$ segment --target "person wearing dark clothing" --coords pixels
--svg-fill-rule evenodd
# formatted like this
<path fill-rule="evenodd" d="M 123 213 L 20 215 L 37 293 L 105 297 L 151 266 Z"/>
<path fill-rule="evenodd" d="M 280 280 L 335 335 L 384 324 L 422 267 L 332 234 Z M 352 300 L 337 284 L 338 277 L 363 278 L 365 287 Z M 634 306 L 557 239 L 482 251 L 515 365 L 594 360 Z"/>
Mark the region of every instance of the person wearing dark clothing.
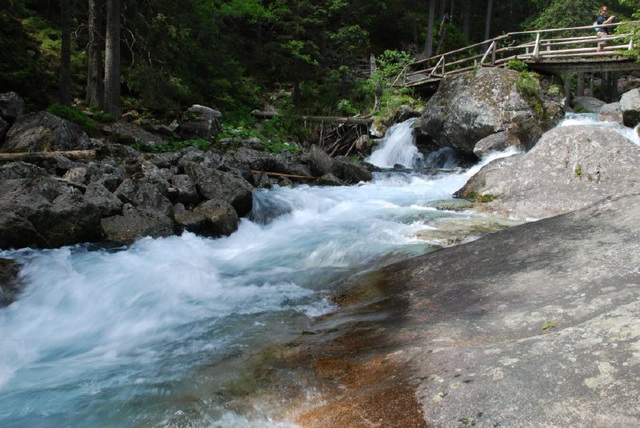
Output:
<path fill-rule="evenodd" d="M 611 23 L 615 17 L 614 15 L 607 17 L 608 8 L 606 6 L 602 6 L 599 10 L 599 15 L 596 19 L 595 25 L 597 26 L 597 38 L 606 38 L 609 33 L 609 29 L 606 25 Z M 599 42 L 598 45 L 597 51 L 600 52 L 604 49 L 605 42 Z"/>

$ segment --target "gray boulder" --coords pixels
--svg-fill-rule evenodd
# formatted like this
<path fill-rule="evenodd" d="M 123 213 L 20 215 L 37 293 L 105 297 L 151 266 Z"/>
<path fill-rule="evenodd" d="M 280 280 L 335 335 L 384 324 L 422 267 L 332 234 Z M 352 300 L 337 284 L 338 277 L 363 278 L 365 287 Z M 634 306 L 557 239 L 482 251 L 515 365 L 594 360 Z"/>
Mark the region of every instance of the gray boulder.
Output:
<path fill-rule="evenodd" d="M 118 214 L 122 211 L 123 203 L 116 195 L 111 192 L 103 185 L 98 182 L 93 182 L 88 185 L 84 197 L 87 202 L 99 208 L 103 217 L 112 216 Z"/>
<path fill-rule="evenodd" d="M 598 120 L 601 121 L 615 122 L 623 124 L 623 118 L 622 113 L 621 106 L 619 102 L 613 102 L 615 103 L 604 104 L 601 108 L 598 114 Z"/>
<path fill-rule="evenodd" d="M 168 184 L 153 182 L 143 179 L 137 180 L 127 179 L 115 190 L 114 195 L 124 202 L 129 203 L 139 209 L 169 217 L 173 217 L 173 204 L 167 196 Z"/>
<path fill-rule="evenodd" d="M 115 141 L 119 143 L 129 144 L 139 143 L 151 147 L 158 144 L 166 143 L 166 139 L 163 137 L 156 134 L 153 134 L 134 124 L 122 121 L 114 124 L 103 127 L 103 132 L 111 137 Z"/>
<path fill-rule="evenodd" d="M 606 103 L 599 99 L 592 97 L 583 96 L 581 97 L 575 97 L 573 100 L 573 108 L 577 107 L 580 109 L 585 110 L 591 113 L 598 113 L 601 109 Z"/>
<path fill-rule="evenodd" d="M 41 177 L 48 175 L 46 170 L 33 164 L 22 162 L 11 162 L 11 163 L 0 165 L 0 181 L 5 180 L 21 179 Z"/>
<path fill-rule="evenodd" d="M 630 91 L 623 94 L 620 100 L 620 107 L 622 111 L 623 121 L 624 125 L 630 127 L 635 127 L 640 121 L 640 89 L 634 89 Z"/>
<path fill-rule="evenodd" d="M 129 204 L 125 204 L 121 215 L 103 218 L 101 222 L 102 229 L 107 240 L 120 243 L 129 244 L 133 243 L 136 239 L 148 236 L 154 238 L 165 237 L 173 235 L 174 231 L 174 222 L 168 217 L 159 213 L 155 213 L 139 209 Z"/>
<path fill-rule="evenodd" d="M 455 196 L 482 201 L 482 209 L 519 219 L 547 217 L 579 209 L 609 196 L 627 194 L 640 191 L 640 178 L 637 173 L 640 162 L 640 147 L 610 129 L 593 126 L 567 126 L 554 129 L 544 134 L 536 146 L 527 153 L 496 160 L 485 166 L 457 192 Z"/>
<path fill-rule="evenodd" d="M 32 246 L 47 248 L 71 245 L 81 242 L 93 242 L 101 239 L 100 219 L 101 215 L 100 208 L 84 199 L 80 191 L 62 181 L 47 177 L 38 177 L 34 178 L 14 179 L 0 181 L 0 248 L 18 248 Z"/>
<path fill-rule="evenodd" d="M 562 105 L 544 92 L 538 81 L 532 78 L 524 80 L 526 85 L 522 84 L 523 78 L 521 74 L 512 70 L 496 68 L 484 68 L 482 69 L 444 78 L 435 94 L 428 102 L 420 118 L 413 124 L 417 134 L 431 137 L 437 147 L 452 147 L 466 155 L 472 154 L 476 143 L 486 137 L 507 130 L 514 134 L 527 148 L 533 145 L 543 132 L 555 126 L 563 118 L 564 110 Z"/>
<path fill-rule="evenodd" d="M 222 115 L 219 111 L 200 105 L 192 105 L 183 115 L 179 124 L 178 131 L 179 135 L 185 139 L 203 139 L 211 141 L 215 139 L 221 130 L 220 119 Z"/>
<path fill-rule="evenodd" d="M 171 185 L 178 193 L 178 201 L 186 206 L 195 206 L 200 200 L 200 199 L 195 182 L 191 178 L 191 177 L 185 174 L 179 174 L 173 176 L 170 181 Z"/>
<path fill-rule="evenodd" d="M 319 148 L 315 145 L 313 145 L 310 151 L 306 154 L 305 159 L 306 163 L 309 167 L 312 174 L 317 177 L 322 176 L 330 172 L 333 165 L 333 161 L 331 157 L 323 150 Z"/>
<path fill-rule="evenodd" d="M 352 162 L 347 157 L 339 156 L 334 158 L 331 173 L 345 182 L 351 184 L 355 184 L 361 182 L 367 182 L 373 179 L 372 173 L 364 162 Z"/>
<path fill-rule="evenodd" d="M 195 182 L 199 191 L 203 198 L 226 202 L 233 206 L 239 216 L 243 216 L 247 214 L 251 211 L 253 202 L 252 187 L 247 181 L 237 173 L 222 171 L 192 162 L 185 165 L 185 171 Z"/>
<path fill-rule="evenodd" d="M 0 117 L 11 123 L 18 117 L 25 113 L 25 102 L 19 95 L 14 92 L 9 92 L 0 94 Z"/>
<path fill-rule="evenodd" d="M 234 208 L 227 203 L 221 201 L 209 200 L 199 205 L 192 211 L 186 210 L 182 204 L 178 204 L 174 207 L 176 223 L 185 230 L 195 233 L 199 235 L 214 237 L 223 236 L 228 236 L 237 230 L 239 221 L 238 216 Z"/>
<path fill-rule="evenodd" d="M 74 150 L 85 150 L 93 147 L 90 139 L 78 125 L 46 112 L 35 112 L 18 117 L 8 132 L 2 148 L 5 150 L 18 152 L 41 151 Z"/>
<path fill-rule="evenodd" d="M 518 136 L 508 131 L 501 131 L 501 132 L 491 135 L 480 140 L 474 147 L 473 152 L 478 158 L 481 158 L 489 153 L 502 151 L 511 146 L 522 147 L 523 145 Z"/>

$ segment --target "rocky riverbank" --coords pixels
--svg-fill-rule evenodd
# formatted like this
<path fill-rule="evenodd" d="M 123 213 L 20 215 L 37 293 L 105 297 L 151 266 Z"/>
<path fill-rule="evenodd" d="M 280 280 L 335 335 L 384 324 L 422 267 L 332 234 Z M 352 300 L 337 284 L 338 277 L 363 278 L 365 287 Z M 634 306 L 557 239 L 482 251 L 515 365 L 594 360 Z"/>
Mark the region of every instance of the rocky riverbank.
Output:
<path fill-rule="evenodd" d="M 79 126 L 47 112 L 24 113 L 24 104 L 16 94 L 2 94 L 2 116 L 11 123 L 0 149 L 5 153 L 0 168 L 0 249 L 29 247 L 50 248 L 86 242 L 111 242 L 129 244 L 142 236 L 160 237 L 188 231 L 207 236 L 229 235 L 237 229 L 239 219 L 252 211 L 252 190 L 277 185 L 286 186 L 297 182 L 339 185 L 371 180 L 372 166 L 342 157 L 333 158 L 315 148 L 297 155 L 286 152 L 275 154 L 259 150 L 261 142 L 254 140 L 225 141 L 225 145 L 233 145 L 235 150 L 185 148 L 169 153 L 143 153 L 132 147 L 149 147 L 166 142 L 159 127 L 155 134 L 126 121 L 106 126 L 107 137 L 100 139 L 89 138 Z M 219 129 L 219 113 L 202 106 L 194 106 L 187 111 L 174 131 L 184 138 L 199 138 L 214 142 Z"/>

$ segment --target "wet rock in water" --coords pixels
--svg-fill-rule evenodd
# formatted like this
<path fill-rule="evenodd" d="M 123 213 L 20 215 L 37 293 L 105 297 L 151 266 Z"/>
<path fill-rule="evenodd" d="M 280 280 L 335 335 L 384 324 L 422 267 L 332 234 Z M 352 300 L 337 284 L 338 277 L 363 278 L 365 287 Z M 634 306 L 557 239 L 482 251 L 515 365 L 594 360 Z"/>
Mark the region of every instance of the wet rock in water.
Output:
<path fill-rule="evenodd" d="M 122 211 L 122 215 L 118 215 L 110 217 L 102 218 L 101 225 L 107 240 L 125 244 L 131 244 L 138 238 L 146 236 L 154 238 L 170 236 L 174 234 L 174 225 L 172 220 L 168 217 L 159 213 L 154 213 L 136 208 L 129 204 L 125 204 Z"/>
<path fill-rule="evenodd" d="M 542 218 L 564 213 L 584 207 L 608 196 L 628 194 L 640 191 L 640 178 L 636 172 L 640 163 L 640 147 L 610 129 L 591 126 L 565 126 L 548 131 L 530 152 L 496 160 L 486 165 L 457 192 L 456 196 L 481 202 L 480 209 L 519 219 Z"/>
<path fill-rule="evenodd" d="M 598 121 L 612 122 L 623 123 L 623 117 L 620 103 L 618 102 L 603 105 L 598 114 Z"/>
<path fill-rule="evenodd" d="M 592 97 L 588 97 L 585 96 L 581 97 L 575 97 L 573 100 L 573 106 L 578 108 L 584 111 L 585 110 L 591 113 L 599 113 L 601 109 L 606 103 L 599 99 Z"/>
<path fill-rule="evenodd" d="M 331 171 L 333 164 L 333 160 L 326 152 L 314 145 L 311 149 L 305 156 L 306 163 L 308 164 L 312 174 L 315 176 L 322 176 L 327 173 Z"/>
<path fill-rule="evenodd" d="M 450 246 L 459 244 L 465 242 L 469 242 L 487 234 L 492 233 L 521 224 L 520 222 L 497 218 L 477 216 L 463 218 L 449 217 L 442 219 L 437 219 L 426 224 L 432 228 L 423 230 L 417 233 L 417 238 L 435 244 L 442 246 Z"/>
<path fill-rule="evenodd" d="M 18 277 L 20 268 L 20 264 L 14 260 L 2 258 L 0 258 L 0 308 L 4 307 L 14 302 L 19 294 L 22 290 L 23 286 Z"/>
<path fill-rule="evenodd" d="M 473 152 L 479 159 L 492 152 L 500 152 L 512 146 L 519 147 L 523 147 L 523 145 L 519 138 L 510 131 L 501 131 L 503 132 L 496 133 L 482 139 L 473 147 Z"/>
<path fill-rule="evenodd" d="M 630 91 L 623 94 L 620 100 L 620 106 L 622 111 L 623 121 L 624 125 L 630 127 L 635 127 L 640 121 L 640 89 L 634 89 Z"/>
<path fill-rule="evenodd" d="M 352 162 L 347 157 L 340 156 L 333 159 L 333 166 L 331 172 L 333 174 L 339 178 L 350 184 L 356 184 L 360 182 L 367 182 L 372 180 L 373 176 L 369 167 L 365 162 Z"/>
<path fill-rule="evenodd" d="M 185 163 L 185 172 L 193 179 L 196 184 L 200 194 L 205 198 L 227 202 L 235 208 L 239 217 L 246 215 L 251 211 L 253 197 L 252 192 L 253 188 L 243 177 L 236 173 L 222 171 L 199 164 L 193 162 Z"/>

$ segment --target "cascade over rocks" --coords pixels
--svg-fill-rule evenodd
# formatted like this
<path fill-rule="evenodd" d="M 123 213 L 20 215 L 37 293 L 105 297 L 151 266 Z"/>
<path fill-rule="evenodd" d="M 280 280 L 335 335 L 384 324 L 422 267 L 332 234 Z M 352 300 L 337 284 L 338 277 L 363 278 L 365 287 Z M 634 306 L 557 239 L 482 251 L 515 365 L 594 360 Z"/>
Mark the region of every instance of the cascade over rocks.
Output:
<path fill-rule="evenodd" d="M 548 217 L 582 208 L 608 196 L 629 194 L 640 191 L 640 178 L 637 173 L 640 162 L 640 147 L 610 129 L 583 125 L 559 127 L 545 133 L 535 147 L 526 153 L 496 160 L 486 165 L 457 192 L 456 196 L 486 202 L 481 204 L 482 209 L 519 219 Z"/>
<path fill-rule="evenodd" d="M 526 93 L 520 88 L 523 77 L 516 71 L 499 68 L 483 68 L 479 70 L 446 77 L 442 80 L 437 91 L 427 104 L 420 118 L 413 124 L 417 134 L 430 138 L 437 147 L 452 147 L 466 155 L 472 154 L 476 143 L 489 136 L 506 131 L 514 136 L 507 139 L 511 142 L 519 141 L 523 148 L 530 148 L 545 131 L 552 128 L 562 119 L 564 112 L 562 104 L 551 96 L 552 90 L 545 91 L 534 78 L 528 78 L 525 83 L 537 87 L 535 93 Z"/>

